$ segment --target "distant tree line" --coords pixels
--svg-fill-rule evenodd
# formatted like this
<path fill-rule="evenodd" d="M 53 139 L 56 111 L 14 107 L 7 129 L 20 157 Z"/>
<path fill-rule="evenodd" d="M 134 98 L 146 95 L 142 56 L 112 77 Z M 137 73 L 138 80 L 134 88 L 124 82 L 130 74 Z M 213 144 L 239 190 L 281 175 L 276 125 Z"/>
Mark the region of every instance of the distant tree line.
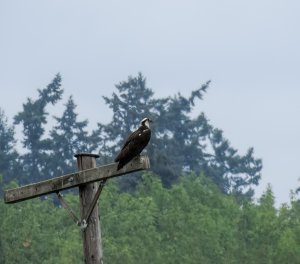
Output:
<path fill-rule="evenodd" d="M 152 128 L 152 138 L 150 144 L 147 148 L 147 153 L 151 159 L 151 170 L 161 177 L 162 182 L 166 187 L 170 187 L 179 180 L 180 175 L 193 172 L 197 174 L 203 173 L 208 177 L 225 193 L 232 193 L 241 198 L 251 198 L 253 194 L 253 186 L 258 185 L 261 176 L 262 162 L 253 155 L 254 149 L 250 148 L 244 155 L 240 155 L 237 151 L 223 135 L 222 130 L 216 128 L 209 122 L 204 113 L 200 113 L 194 118 L 190 117 L 197 100 L 202 100 L 209 86 L 209 81 L 197 89 L 191 92 L 190 96 L 185 97 L 179 93 L 175 95 L 162 98 L 156 98 L 152 90 L 147 86 L 145 77 L 140 73 L 135 77 L 130 76 L 127 80 L 115 85 L 116 89 L 110 97 L 104 97 L 104 102 L 112 111 L 112 120 L 108 124 L 98 123 L 96 130 L 88 131 L 88 120 L 79 121 L 74 100 L 71 95 L 65 105 L 65 109 L 61 115 L 54 118 L 56 123 L 47 134 L 45 128 L 49 120 L 47 106 L 54 105 L 61 100 L 63 92 L 61 75 L 57 74 L 50 84 L 39 90 L 37 99 L 28 98 L 24 104 L 22 111 L 15 115 L 13 125 L 9 124 L 3 110 L 0 110 L 0 173 L 2 177 L 2 184 L 8 184 L 11 180 L 15 180 L 20 184 L 25 184 L 68 173 L 75 170 L 73 155 L 78 152 L 92 152 L 100 154 L 100 163 L 112 162 L 115 155 L 127 136 L 139 123 L 142 118 L 149 117 L 154 121 Z M 131 177 L 121 180 L 120 185 L 122 190 L 133 190 L 138 183 L 140 177 Z M 21 154 L 16 150 L 14 126 L 21 126 L 23 133 L 22 140 L 23 150 Z"/>

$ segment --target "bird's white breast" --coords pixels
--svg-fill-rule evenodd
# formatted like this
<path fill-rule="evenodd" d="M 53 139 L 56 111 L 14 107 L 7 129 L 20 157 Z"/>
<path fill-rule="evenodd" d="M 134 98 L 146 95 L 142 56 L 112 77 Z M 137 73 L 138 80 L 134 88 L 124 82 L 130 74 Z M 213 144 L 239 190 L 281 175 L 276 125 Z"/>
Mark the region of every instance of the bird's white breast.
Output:
<path fill-rule="evenodd" d="M 145 126 L 148 128 L 150 128 L 150 125 L 149 120 L 146 120 L 145 122 Z"/>

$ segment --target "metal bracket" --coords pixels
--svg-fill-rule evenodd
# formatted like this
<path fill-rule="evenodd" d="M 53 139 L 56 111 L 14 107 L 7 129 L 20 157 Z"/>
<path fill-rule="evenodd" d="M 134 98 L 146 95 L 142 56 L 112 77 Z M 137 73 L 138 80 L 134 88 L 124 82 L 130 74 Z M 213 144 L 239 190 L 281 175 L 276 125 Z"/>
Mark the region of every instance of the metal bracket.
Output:
<path fill-rule="evenodd" d="M 87 226 L 92 212 L 97 203 L 99 197 L 106 182 L 106 179 L 101 181 L 100 182 L 98 189 L 88 210 L 84 218 L 81 222 L 83 223 L 84 222 L 86 226 L 82 229 L 84 230 Z"/>
<path fill-rule="evenodd" d="M 64 208 L 65 208 L 69 215 L 75 223 L 76 225 L 81 226 L 81 221 L 79 219 L 67 203 L 60 192 L 56 192 L 57 195 L 60 202 L 63 207 Z"/>
<path fill-rule="evenodd" d="M 86 220 L 83 219 L 80 223 L 79 225 L 81 230 L 84 231 L 87 227 L 88 226 Z"/>
<path fill-rule="evenodd" d="M 88 225 L 88 222 L 92 213 L 93 210 L 97 203 L 99 197 L 106 182 L 106 179 L 101 181 L 100 182 L 98 189 L 88 210 L 85 216 L 82 220 L 79 220 L 79 219 L 67 203 L 60 192 L 56 192 L 57 195 L 59 200 L 64 209 L 65 208 L 69 215 L 75 223 L 76 225 L 80 227 L 81 230 L 85 230 Z"/>

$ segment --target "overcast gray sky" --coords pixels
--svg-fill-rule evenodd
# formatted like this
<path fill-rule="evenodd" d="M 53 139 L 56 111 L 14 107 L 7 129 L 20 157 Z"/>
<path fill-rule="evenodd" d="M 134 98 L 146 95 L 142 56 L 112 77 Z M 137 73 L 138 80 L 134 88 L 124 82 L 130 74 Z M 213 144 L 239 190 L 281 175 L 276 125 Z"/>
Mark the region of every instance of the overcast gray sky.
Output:
<path fill-rule="evenodd" d="M 278 203 L 288 202 L 290 190 L 299 186 L 300 170 L 300 117 L 300 73 L 300 2 L 296 0 L 254 0 L 250 1 L 232 0 L 223 1 L 161 0 L 144 1 L 140 0 L 114 1 L 88 0 L 84 1 L 58 0 L 44 1 L 32 0 L 12 1 L 0 0 L 0 105 L 12 123 L 12 117 L 22 109 L 22 103 L 29 97 L 37 97 L 37 88 L 44 88 L 59 71 L 63 77 L 64 103 L 69 95 L 73 95 L 81 119 L 89 119 L 91 129 L 96 126 L 96 122 L 108 122 L 111 115 L 100 96 L 112 94 L 115 84 L 140 71 L 147 77 L 148 83 L 158 97 L 172 95 L 178 92 L 187 95 L 208 80 L 213 81 L 203 101 L 198 103 L 194 115 L 203 111 L 214 126 L 223 130 L 226 138 L 243 154 L 250 147 L 254 147 L 256 157 L 262 158 L 264 166 L 260 185 L 257 189 L 257 196 L 260 196 L 267 183 L 271 183 Z M 63 108 L 48 109 L 54 114 Z"/>

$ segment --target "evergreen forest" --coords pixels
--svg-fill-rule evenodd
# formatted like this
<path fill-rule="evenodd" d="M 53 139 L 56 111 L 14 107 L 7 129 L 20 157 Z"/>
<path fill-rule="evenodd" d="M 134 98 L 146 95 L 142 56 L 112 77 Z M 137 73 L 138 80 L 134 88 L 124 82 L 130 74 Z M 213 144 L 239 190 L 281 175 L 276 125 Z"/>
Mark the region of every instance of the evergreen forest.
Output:
<path fill-rule="evenodd" d="M 111 163 L 127 136 L 136 128 L 144 117 L 153 119 L 151 140 L 145 151 L 150 158 L 151 170 L 132 174 L 107 181 L 99 202 L 104 259 L 105 263 L 199 263 L 210 264 L 251 263 L 300 263 L 300 203 L 297 197 L 297 190 L 291 193 L 290 203 L 276 206 L 271 186 L 267 188 L 257 202 L 254 198 L 254 189 L 261 180 L 262 159 L 255 157 L 254 148 L 250 146 L 246 153 L 240 153 L 225 136 L 221 128 L 214 127 L 203 112 L 195 113 L 209 89 L 210 81 L 206 82 L 186 97 L 179 93 L 162 98 L 157 98 L 141 72 L 117 84 L 109 97 L 105 95 L 99 108 L 108 107 L 111 111 L 112 117 L 109 123 L 97 123 L 93 130 L 88 129 L 88 120 L 79 120 L 74 99 L 71 95 L 64 104 L 64 109 L 60 115 L 51 117 L 49 107 L 61 102 L 64 93 L 62 77 L 59 73 L 44 88 L 38 89 L 35 98 L 25 98 L 21 109 L 10 122 L 6 116 L 5 109 L 0 109 L 0 264 L 29 263 L 46 264 L 55 263 L 83 263 L 81 232 L 53 195 L 9 205 L 3 203 L 4 190 L 44 180 L 76 171 L 74 153 L 86 152 L 99 154 L 98 165 Z M 78 208 L 78 193 L 68 190 L 64 196 L 73 209 Z M 21 137 L 16 137 L 16 127 L 21 131 Z"/>

